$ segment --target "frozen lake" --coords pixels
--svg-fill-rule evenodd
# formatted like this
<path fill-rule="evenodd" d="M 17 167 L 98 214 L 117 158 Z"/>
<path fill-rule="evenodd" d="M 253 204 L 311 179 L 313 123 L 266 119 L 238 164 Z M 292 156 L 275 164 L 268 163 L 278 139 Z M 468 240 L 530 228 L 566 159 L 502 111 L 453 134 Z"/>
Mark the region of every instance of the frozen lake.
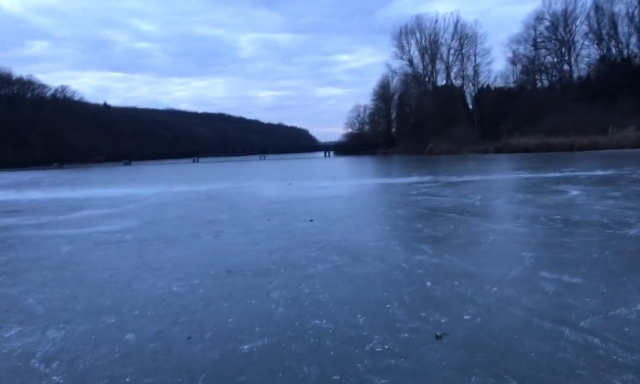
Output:
<path fill-rule="evenodd" d="M 640 379 L 640 151 L 502 156 L 324 158 L 318 155 L 206 161 L 199 163 L 157 163 L 41 171 L 0 173 L 0 382 L 4 384 L 43 383 L 493 383 L 638 383 Z M 439 341 L 434 332 L 449 333 Z"/>

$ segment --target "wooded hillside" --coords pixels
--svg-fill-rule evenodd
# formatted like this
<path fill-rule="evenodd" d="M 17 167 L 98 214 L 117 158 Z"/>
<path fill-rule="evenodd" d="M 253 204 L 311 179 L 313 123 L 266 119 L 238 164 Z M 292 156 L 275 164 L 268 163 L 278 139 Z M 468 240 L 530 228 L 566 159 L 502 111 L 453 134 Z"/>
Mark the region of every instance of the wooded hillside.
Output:
<path fill-rule="evenodd" d="M 0 70 L 0 167 L 14 167 L 100 161 L 121 161 L 125 159 L 154 159 L 201 155 L 222 151 L 266 148 L 274 150 L 317 145 L 318 141 L 305 129 L 279 124 L 272 124 L 219 113 L 198 113 L 174 110 L 166 110 L 120 107 L 86 102 L 73 90 L 65 86 L 51 87 L 30 76 L 19 76 L 8 70 Z"/>

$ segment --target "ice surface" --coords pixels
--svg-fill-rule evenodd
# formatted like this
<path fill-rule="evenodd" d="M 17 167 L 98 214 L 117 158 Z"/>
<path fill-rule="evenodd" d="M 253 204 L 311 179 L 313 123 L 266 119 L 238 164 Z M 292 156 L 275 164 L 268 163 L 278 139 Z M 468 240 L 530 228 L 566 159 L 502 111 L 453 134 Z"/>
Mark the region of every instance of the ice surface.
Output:
<path fill-rule="evenodd" d="M 62 170 L 0 173 L 0 383 L 7 383 L 259 383 L 446 383 L 463 382 L 486 383 L 630 383 L 640 381 L 640 230 L 640 153 L 631 151 L 507 156 L 303 158 L 260 161 L 142 164 L 127 167 L 93 167 Z M 442 340 L 434 340 L 434 332 L 450 333 Z"/>

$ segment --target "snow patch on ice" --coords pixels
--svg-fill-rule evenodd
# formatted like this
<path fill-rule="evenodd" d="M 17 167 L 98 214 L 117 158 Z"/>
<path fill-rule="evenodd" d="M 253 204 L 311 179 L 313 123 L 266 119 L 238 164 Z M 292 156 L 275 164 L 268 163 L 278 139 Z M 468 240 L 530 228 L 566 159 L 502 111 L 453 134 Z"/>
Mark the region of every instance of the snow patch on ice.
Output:
<path fill-rule="evenodd" d="M 239 352 L 245 353 L 251 351 L 249 350 L 254 350 L 262 346 L 268 344 L 269 340 L 265 338 L 266 339 L 260 339 L 248 344 L 240 346 L 238 349 Z"/>
<path fill-rule="evenodd" d="M 30 230 L 21 233 L 32 235 L 59 236 L 68 235 L 75 236 L 76 235 L 110 232 L 126 230 L 134 227 L 138 225 L 138 223 L 132 222 L 124 222 L 122 223 L 80 228 L 58 229 Z"/>
<path fill-rule="evenodd" d="M 129 342 L 130 343 L 134 343 L 136 339 L 136 337 L 135 333 L 129 333 L 125 335 L 125 340 Z"/>
<path fill-rule="evenodd" d="M 545 271 L 539 272 L 539 276 L 546 278 L 551 279 L 559 280 L 571 283 L 581 283 L 583 280 L 579 278 L 566 275 L 551 274 Z"/>
<path fill-rule="evenodd" d="M 638 307 L 626 308 L 620 308 L 610 312 L 609 313 L 610 316 L 615 316 L 630 319 L 635 319 L 639 314 L 640 316 L 640 305 L 636 306 Z"/>

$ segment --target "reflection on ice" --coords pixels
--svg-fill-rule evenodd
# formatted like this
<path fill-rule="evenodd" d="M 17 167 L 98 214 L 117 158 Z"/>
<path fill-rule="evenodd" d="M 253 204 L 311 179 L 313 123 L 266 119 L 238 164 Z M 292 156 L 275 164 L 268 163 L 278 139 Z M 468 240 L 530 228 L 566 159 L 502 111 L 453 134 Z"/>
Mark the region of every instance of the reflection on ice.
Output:
<path fill-rule="evenodd" d="M 437 183 L 447 183 L 512 179 L 533 178 L 556 178 L 569 177 L 608 176 L 618 174 L 623 171 L 589 171 L 587 172 L 571 172 L 527 173 L 521 172 L 506 174 L 451 176 L 422 176 L 371 178 L 358 178 L 346 180 L 316 181 L 298 181 L 292 187 L 291 183 L 262 181 L 237 183 L 193 183 L 182 185 L 178 183 L 169 185 L 146 185 L 138 187 L 90 188 L 65 189 L 55 188 L 42 188 L 34 189 L 26 188 L 19 190 L 8 188 L 0 188 L 0 201 L 33 200 L 62 199 L 113 198 L 135 196 L 146 196 L 165 193 L 198 192 L 237 188 L 247 188 L 251 190 L 258 190 L 302 188 L 334 188 L 382 184 Z"/>
<path fill-rule="evenodd" d="M 31 235 L 63 236 L 70 236 L 108 232 L 115 232 L 128 230 L 135 227 L 137 224 L 133 222 L 122 222 L 124 223 L 105 225 L 101 225 L 89 227 L 75 228 L 31 230 L 22 232 L 22 234 Z"/>

